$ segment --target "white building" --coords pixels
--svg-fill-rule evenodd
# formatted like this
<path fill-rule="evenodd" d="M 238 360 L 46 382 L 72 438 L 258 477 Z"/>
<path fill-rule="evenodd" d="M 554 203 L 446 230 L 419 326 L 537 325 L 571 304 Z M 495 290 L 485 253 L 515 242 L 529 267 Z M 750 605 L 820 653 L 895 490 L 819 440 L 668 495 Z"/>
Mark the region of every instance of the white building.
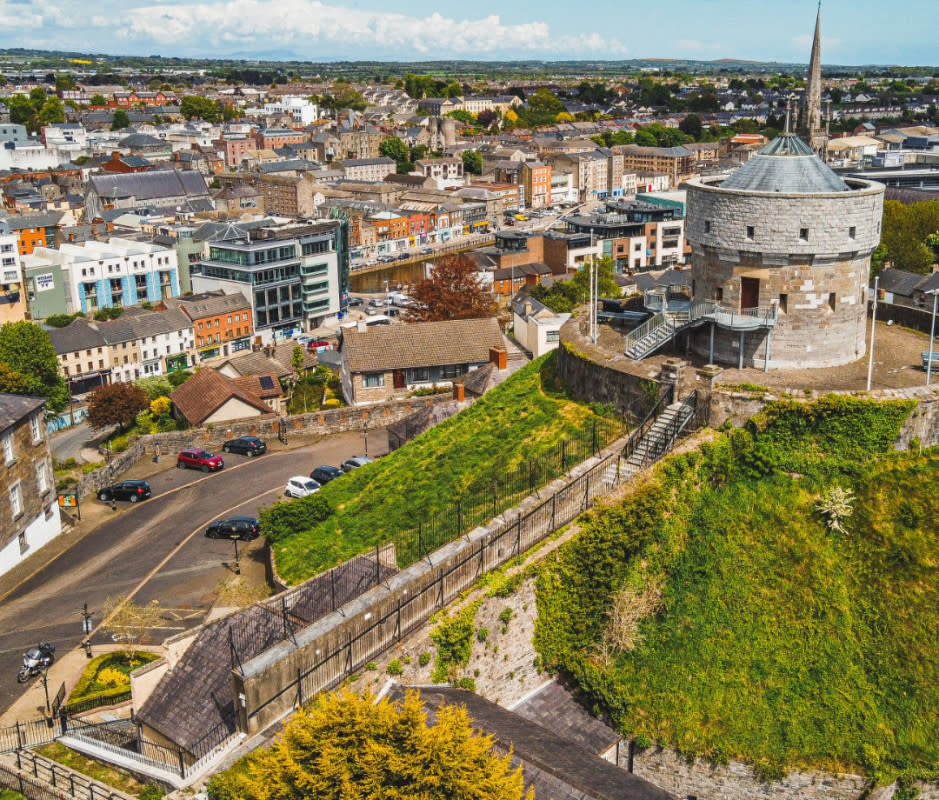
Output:
<path fill-rule="evenodd" d="M 278 101 L 265 103 L 260 110 L 261 114 L 267 116 L 275 114 L 289 114 L 296 123 L 304 126 L 315 123 L 318 119 L 318 105 L 309 101 L 307 98 L 298 96 L 284 96 Z"/>
<path fill-rule="evenodd" d="M 88 150 L 88 139 L 86 129 L 79 123 L 62 123 L 42 127 L 42 137 L 47 147 L 56 149 L 62 152 L 66 152 L 76 157 Z"/>
<path fill-rule="evenodd" d="M 59 266 L 63 283 L 65 307 L 58 311 L 44 307 L 34 317 L 44 318 L 52 313 L 87 312 L 114 306 L 132 306 L 146 301 L 154 303 L 166 298 L 179 296 L 178 259 L 175 250 L 144 242 L 113 237 L 106 242 L 90 241 L 80 244 L 65 243 L 58 249 L 40 247 L 24 259 L 28 284 L 34 279 L 31 287 L 31 311 L 37 292 L 53 289 L 58 271 L 51 269 Z M 39 273 L 52 276 L 53 284 L 40 288 L 34 281 Z"/>
<path fill-rule="evenodd" d="M 513 338 L 536 358 L 558 347 L 560 342 L 560 328 L 572 315 L 568 313 L 557 314 L 538 301 L 532 298 L 523 298 L 517 302 L 513 310 Z"/>

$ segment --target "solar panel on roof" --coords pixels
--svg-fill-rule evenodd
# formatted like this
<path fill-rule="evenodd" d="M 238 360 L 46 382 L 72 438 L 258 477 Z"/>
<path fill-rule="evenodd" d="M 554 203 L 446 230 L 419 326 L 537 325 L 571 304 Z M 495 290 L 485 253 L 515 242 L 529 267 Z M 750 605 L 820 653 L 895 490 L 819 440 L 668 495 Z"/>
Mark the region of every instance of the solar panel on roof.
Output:
<path fill-rule="evenodd" d="M 272 377 L 268 376 L 260 376 L 259 380 L 260 384 L 263 389 L 274 389 L 274 383 Z"/>

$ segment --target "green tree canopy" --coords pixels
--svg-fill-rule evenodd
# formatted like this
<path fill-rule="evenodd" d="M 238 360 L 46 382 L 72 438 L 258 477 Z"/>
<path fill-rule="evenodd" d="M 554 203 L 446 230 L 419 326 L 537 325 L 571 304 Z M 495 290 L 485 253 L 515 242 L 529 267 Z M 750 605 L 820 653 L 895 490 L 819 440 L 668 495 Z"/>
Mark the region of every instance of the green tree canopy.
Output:
<path fill-rule="evenodd" d="M 916 273 L 926 273 L 935 261 L 937 255 L 928 244 L 928 236 L 939 232 L 939 200 L 923 201 L 906 205 L 894 200 L 885 200 L 882 231 L 882 243 L 886 250 L 885 258 L 896 268 Z"/>
<path fill-rule="evenodd" d="M 396 162 L 398 173 L 408 173 L 412 167 L 410 159 L 410 150 L 406 143 L 396 136 L 391 136 L 381 141 L 379 145 L 379 154 L 385 157 L 390 158 Z"/>
<path fill-rule="evenodd" d="M 217 104 L 208 98 L 196 95 L 187 95 L 182 98 L 180 102 L 180 113 L 188 120 L 195 118 L 199 118 L 211 123 L 218 122 L 221 118 L 221 113 Z"/>
<path fill-rule="evenodd" d="M 462 153 L 461 157 L 464 165 L 464 169 L 467 173 L 477 175 L 482 174 L 482 156 L 477 150 L 467 150 Z"/>
<path fill-rule="evenodd" d="M 90 104 L 93 106 L 104 106 L 108 104 L 107 98 L 104 95 L 96 93 L 90 99 Z"/>
<path fill-rule="evenodd" d="M 246 755 L 230 769 L 213 777 L 207 789 L 211 800 L 341 800 L 352 797 L 362 800 L 383 800 L 406 797 L 424 800 L 451 800 L 456 797 L 477 800 L 534 800 L 531 791 L 525 793 L 521 768 L 512 769 L 510 755 L 500 756 L 493 753 L 493 739 L 471 729 L 465 707 L 447 705 L 435 710 L 434 726 L 430 727 L 418 694 L 410 691 L 399 705 L 385 699 L 375 703 L 371 697 L 345 693 L 318 695 L 311 705 L 296 712 L 272 747 Z"/>
<path fill-rule="evenodd" d="M 129 127 L 130 123 L 129 117 L 125 110 L 121 109 L 115 109 L 112 119 L 111 130 L 120 130 Z"/>
<path fill-rule="evenodd" d="M 39 120 L 42 125 L 47 125 L 65 122 L 65 110 L 61 100 L 56 96 L 52 95 L 43 104 L 38 113 Z"/>
<path fill-rule="evenodd" d="M 139 413 L 147 409 L 149 405 L 149 399 L 146 391 L 137 385 L 128 383 L 114 383 L 99 387 L 90 396 L 88 406 L 88 419 L 91 426 L 96 429 L 115 424 L 124 429 L 133 423 Z"/>
<path fill-rule="evenodd" d="M 568 280 L 555 282 L 549 289 L 539 285 L 532 288 L 530 295 L 557 313 L 568 313 L 589 300 L 590 269 L 583 267 Z M 605 256 L 597 262 L 598 270 L 598 293 L 600 297 L 613 298 L 620 297 L 621 291 L 615 279 L 613 261 L 609 256 Z"/>
<path fill-rule="evenodd" d="M 6 392 L 43 397 L 47 398 L 47 407 L 53 411 L 63 410 L 68 402 L 68 390 L 64 379 L 60 374 L 55 350 L 47 332 L 30 321 L 5 323 L 0 329 L 0 365 L 5 375 L 4 383 Z M 20 376 L 14 380 L 13 375 Z"/>

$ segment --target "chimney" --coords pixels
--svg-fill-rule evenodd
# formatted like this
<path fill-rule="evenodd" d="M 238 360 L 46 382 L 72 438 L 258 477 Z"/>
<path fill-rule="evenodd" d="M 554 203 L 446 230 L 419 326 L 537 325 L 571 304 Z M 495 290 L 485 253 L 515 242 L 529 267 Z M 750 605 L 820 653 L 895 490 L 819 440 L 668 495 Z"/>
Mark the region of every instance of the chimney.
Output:
<path fill-rule="evenodd" d="M 453 384 L 453 400 L 459 402 L 463 402 L 465 399 L 465 388 L 462 382 L 457 382 Z"/>
<path fill-rule="evenodd" d="M 356 331 L 362 333 L 366 333 L 368 328 L 366 320 L 361 319 L 357 321 Z"/>
<path fill-rule="evenodd" d="M 524 313 L 525 317 L 530 317 L 532 313 L 532 305 L 530 301 L 526 300 L 524 304 Z"/>
<path fill-rule="evenodd" d="M 498 370 L 506 370 L 507 355 L 504 347 L 489 347 L 489 362 L 495 365 Z"/>

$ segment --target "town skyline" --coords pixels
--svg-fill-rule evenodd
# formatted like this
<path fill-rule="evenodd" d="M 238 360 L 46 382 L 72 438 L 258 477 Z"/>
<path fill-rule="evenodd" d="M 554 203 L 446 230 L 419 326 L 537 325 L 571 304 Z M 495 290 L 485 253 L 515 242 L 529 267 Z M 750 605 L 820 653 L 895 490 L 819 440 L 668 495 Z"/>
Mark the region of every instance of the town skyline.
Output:
<path fill-rule="evenodd" d="M 92 14 L 73 0 L 40 3 L 36 0 L 0 0 L 0 47 L 85 51 L 118 56 L 158 55 L 169 58 L 221 58 L 314 61 L 368 60 L 373 61 L 464 59 L 477 60 L 586 60 L 663 59 L 707 61 L 731 60 L 788 63 L 807 63 L 816 5 L 809 1 L 790 8 L 784 18 L 777 18 L 778 6 L 763 2 L 740 4 L 679 0 L 666 8 L 640 5 L 616 6 L 607 0 L 581 9 L 573 20 L 567 7 L 548 2 L 530 10 L 486 2 L 474 5 L 469 15 L 440 13 L 424 0 L 405 0 L 390 12 L 360 0 L 318 2 L 258 0 L 166 2 L 151 6 L 111 7 L 112 0 L 103 0 Z M 928 26 L 910 26 L 907 21 L 930 16 L 926 0 L 905 0 L 902 14 L 879 19 L 876 27 L 868 23 L 874 7 L 833 0 L 822 6 L 822 59 L 824 64 L 921 66 L 936 62 L 937 50 Z"/>

